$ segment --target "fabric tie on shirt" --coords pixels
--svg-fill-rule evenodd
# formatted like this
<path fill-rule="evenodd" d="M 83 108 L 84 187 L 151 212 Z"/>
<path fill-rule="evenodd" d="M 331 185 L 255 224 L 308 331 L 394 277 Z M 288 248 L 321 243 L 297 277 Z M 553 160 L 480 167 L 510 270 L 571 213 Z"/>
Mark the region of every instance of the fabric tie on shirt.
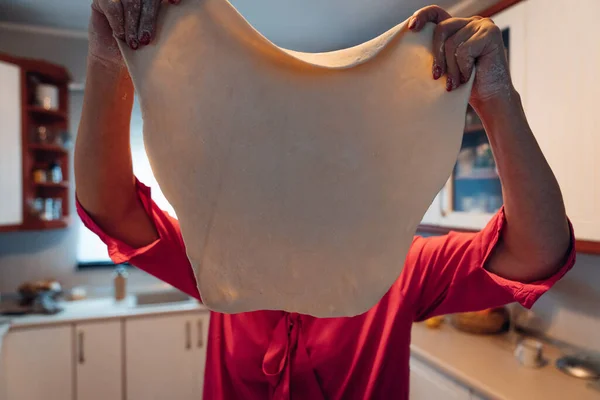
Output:
<path fill-rule="evenodd" d="M 271 398 L 276 400 L 291 399 L 292 369 L 294 382 L 294 397 L 316 400 L 325 399 L 309 358 L 304 341 L 300 334 L 301 319 L 297 313 L 286 313 L 279 321 L 274 330 L 268 347 L 263 360 L 262 369 L 271 386 Z"/>

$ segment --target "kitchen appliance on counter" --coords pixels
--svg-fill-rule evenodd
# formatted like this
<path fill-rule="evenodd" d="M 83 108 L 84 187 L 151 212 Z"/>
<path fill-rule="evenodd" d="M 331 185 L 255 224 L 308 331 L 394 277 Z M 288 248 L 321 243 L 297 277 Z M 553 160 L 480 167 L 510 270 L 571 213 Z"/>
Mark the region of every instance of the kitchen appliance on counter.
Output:
<path fill-rule="evenodd" d="M 63 293 L 62 288 L 59 282 L 52 280 L 27 282 L 19 286 L 18 290 L 18 294 L 13 296 L 3 295 L 2 303 L 0 301 L 0 315 L 9 315 L 13 316 L 17 315 L 34 314 L 56 314 L 64 309 L 58 305 L 58 299 Z"/>

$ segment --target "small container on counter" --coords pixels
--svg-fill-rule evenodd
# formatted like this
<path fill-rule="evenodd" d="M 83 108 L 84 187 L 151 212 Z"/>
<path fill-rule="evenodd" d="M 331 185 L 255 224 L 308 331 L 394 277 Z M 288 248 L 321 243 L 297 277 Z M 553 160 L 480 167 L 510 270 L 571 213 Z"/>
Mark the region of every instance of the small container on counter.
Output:
<path fill-rule="evenodd" d="M 126 291 L 127 278 L 128 274 L 126 270 L 123 266 L 118 266 L 115 271 L 113 281 L 114 279 L 114 297 L 116 301 L 121 301 L 125 299 L 127 294 Z"/>

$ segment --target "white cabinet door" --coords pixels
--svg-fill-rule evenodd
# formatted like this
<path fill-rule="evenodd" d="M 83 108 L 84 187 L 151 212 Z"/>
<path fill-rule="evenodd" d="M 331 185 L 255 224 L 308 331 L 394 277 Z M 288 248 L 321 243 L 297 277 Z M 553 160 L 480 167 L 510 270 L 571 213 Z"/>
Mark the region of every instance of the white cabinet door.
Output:
<path fill-rule="evenodd" d="M 125 321 L 126 371 L 126 384 L 127 400 L 196 400 L 195 392 L 197 388 L 197 376 L 195 372 L 194 358 L 197 354 L 193 331 L 197 318 L 197 313 L 188 313 L 180 315 L 129 319 Z"/>
<path fill-rule="evenodd" d="M 456 383 L 439 372 L 411 356 L 410 363 L 410 400 L 430 400 L 434 399 L 455 400 L 470 400 L 471 393 L 468 389 Z"/>
<path fill-rule="evenodd" d="M 118 400 L 123 398 L 123 369 L 122 326 L 120 321 L 103 322 L 79 324 L 75 328 L 75 338 L 76 386 L 77 400 L 103 400 L 107 399 Z"/>
<path fill-rule="evenodd" d="M 73 398 L 73 379 L 72 328 L 68 326 L 61 326 L 26 330 L 11 331 L 5 337 L 2 351 L 5 392 L 5 400 L 31 400 L 62 399 L 69 400 Z"/>
<path fill-rule="evenodd" d="M 14 65 L 0 61 L 0 194 L 1 199 L 0 216 L 0 226 L 19 225 L 23 223 L 22 150 L 21 101 L 21 69 Z"/>
<path fill-rule="evenodd" d="M 195 327 L 196 343 L 195 341 L 194 367 L 196 376 L 195 381 L 196 383 L 194 400 L 202 400 L 204 381 L 204 376 L 205 372 L 207 351 L 208 331 L 210 319 L 210 313 L 198 313 L 195 319 L 196 326 Z"/>
<path fill-rule="evenodd" d="M 526 111 L 531 126 L 541 148 L 556 176 L 561 188 L 568 213 L 573 223 L 577 239 L 600 241 L 600 113 L 597 108 L 600 95 L 600 81 L 596 78 L 600 61 L 600 48 L 597 32 L 597 17 L 600 13 L 600 0 L 529 0 L 524 3 L 526 7 L 527 31 Z M 569 27 L 567 31 L 559 27 Z"/>

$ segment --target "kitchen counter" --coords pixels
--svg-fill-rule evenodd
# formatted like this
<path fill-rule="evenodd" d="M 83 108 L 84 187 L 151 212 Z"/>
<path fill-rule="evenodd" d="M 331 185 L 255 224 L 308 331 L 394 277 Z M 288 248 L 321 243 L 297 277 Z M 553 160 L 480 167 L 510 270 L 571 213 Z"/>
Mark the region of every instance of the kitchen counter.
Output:
<path fill-rule="evenodd" d="M 460 332 L 446 324 L 437 329 L 429 329 L 423 324 L 413 324 L 411 354 L 486 397 L 495 400 L 562 400 L 566 399 L 583 400 L 600 400 L 600 390 L 592 389 L 588 381 L 581 380 L 565 375 L 554 367 L 555 360 L 563 354 L 556 348 L 545 344 L 544 353 L 549 362 L 543 367 L 538 369 L 530 369 L 520 366 L 513 355 L 513 347 L 504 336 L 488 336 L 472 335 Z M 195 300 L 163 304 L 137 306 L 132 296 L 118 303 L 111 298 L 106 298 L 66 302 L 62 304 L 65 308 L 61 313 L 54 315 L 35 315 L 11 318 L 11 329 L 16 330 L 36 327 L 152 315 L 161 315 L 194 311 L 209 312 L 206 308 Z"/>
<path fill-rule="evenodd" d="M 437 329 L 431 329 L 422 324 L 413 324 L 411 353 L 451 377 L 471 387 L 477 392 L 491 399 L 506 400 L 563 400 L 567 399 L 580 400 L 600 400 L 600 391 L 591 387 L 589 382 L 565 375 L 554 367 L 555 360 L 562 356 L 559 350 L 551 346 L 545 345 L 543 354 L 549 363 L 538 369 L 531 369 L 520 366 L 513 354 L 514 346 L 503 336 L 488 336 L 472 335 L 460 332 L 446 324 Z"/>
<path fill-rule="evenodd" d="M 62 312 L 54 315 L 29 315 L 10 318 L 11 329 L 16 329 L 36 327 L 40 326 L 82 322 L 90 322 L 98 320 L 107 320 L 117 318 L 169 314 L 194 311 L 208 312 L 208 309 L 195 300 L 184 301 L 169 303 L 137 306 L 133 297 L 129 297 L 121 302 L 116 302 L 111 298 L 104 298 L 65 302 L 60 304 L 65 308 Z"/>

